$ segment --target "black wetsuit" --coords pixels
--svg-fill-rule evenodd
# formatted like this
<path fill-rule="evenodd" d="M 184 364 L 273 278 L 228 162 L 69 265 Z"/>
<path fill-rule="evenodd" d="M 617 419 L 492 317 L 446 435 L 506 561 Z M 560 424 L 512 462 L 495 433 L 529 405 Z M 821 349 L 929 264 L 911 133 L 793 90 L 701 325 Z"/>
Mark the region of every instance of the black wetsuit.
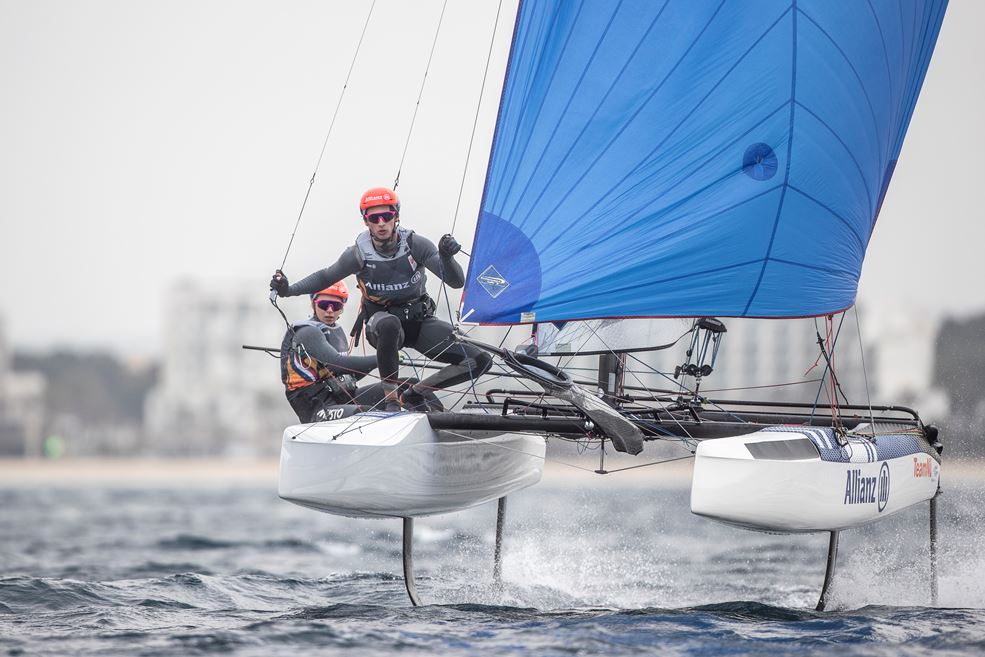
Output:
<path fill-rule="evenodd" d="M 384 396 L 382 386 L 378 384 L 357 388 L 355 383 L 377 366 L 374 356 L 349 356 L 347 336 L 343 328 L 337 325 L 327 325 L 313 318 L 294 324 L 285 334 L 281 348 L 281 371 L 288 401 L 303 423 L 331 418 L 328 409 L 341 405 L 356 405 L 368 407 L 378 407 Z"/>
<path fill-rule="evenodd" d="M 477 378 L 491 367 L 491 358 L 476 347 L 458 342 L 453 336 L 453 326 L 433 316 L 434 303 L 426 294 L 426 269 L 436 275 L 453 288 L 461 288 L 464 284 L 465 275 L 453 256 L 441 256 L 432 242 L 408 229 L 398 227 L 391 248 L 381 253 L 374 244 L 368 231 L 359 235 L 355 244 L 344 251 L 336 263 L 309 276 L 290 286 L 286 296 L 314 293 L 350 275 L 356 275 L 363 294 L 362 304 L 368 341 L 376 348 L 380 374 L 388 391 L 399 383 L 399 348 L 410 346 L 427 357 L 450 365 L 415 386 L 418 392 L 454 385 Z"/>

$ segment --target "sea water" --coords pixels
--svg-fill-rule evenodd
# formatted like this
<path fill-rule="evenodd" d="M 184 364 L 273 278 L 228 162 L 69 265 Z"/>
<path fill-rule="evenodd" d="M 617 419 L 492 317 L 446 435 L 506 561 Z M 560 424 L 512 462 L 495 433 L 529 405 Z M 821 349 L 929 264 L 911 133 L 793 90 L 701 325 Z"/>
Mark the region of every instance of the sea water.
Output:
<path fill-rule="evenodd" d="M 940 504 L 940 595 L 938 607 L 930 607 L 927 504 L 918 505 L 872 526 L 842 533 L 837 575 L 826 612 L 814 612 L 824 572 L 827 535 L 782 536 L 747 532 L 690 515 L 686 480 L 662 481 L 657 467 L 651 477 L 637 473 L 629 486 L 616 475 L 552 478 L 508 498 L 502 584 L 492 580 L 496 504 L 416 522 L 417 589 L 425 606 L 412 608 L 403 588 L 399 520 L 355 520 L 324 515 L 280 501 L 271 482 L 232 486 L 90 485 L 0 487 L 0 655 L 334 655 L 554 655 L 658 653 L 664 655 L 980 655 L 985 653 L 985 493 L 979 479 L 947 483 Z"/>

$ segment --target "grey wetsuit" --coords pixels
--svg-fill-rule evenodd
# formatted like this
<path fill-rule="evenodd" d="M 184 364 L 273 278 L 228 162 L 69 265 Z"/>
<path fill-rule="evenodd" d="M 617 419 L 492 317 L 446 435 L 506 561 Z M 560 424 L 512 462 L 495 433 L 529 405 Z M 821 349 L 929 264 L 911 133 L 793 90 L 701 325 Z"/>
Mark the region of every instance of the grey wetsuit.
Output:
<path fill-rule="evenodd" d="M 281 348 L 281 371 L 287 398 L 303 423 L 318 419 L 317 414 L 325 408 L 342 404 L 355 404 L 376 405 L 383 397 L 382 387 L 378 384 L 357 389 L 356 382 L 377 366 L 377 359 L 373 356 L 350 356 L 346 334 L 342 326 L 325 324 L 314 318 L 296 323 L 285 334 Z"/>
<path fill-rule="evenodd" d="M 350 275 L 356 275 L 363 294 L 362 304 L 368 341 L 376 348 L 380 374 L 386 384 L 393 386 L 399 382 L 398 351 L 404 346 L 412 347 L 427 357 L 450 365 L 416 385 L 421 389 L 442 388 L 477 378 L 491 367 L 491 359 L 477 348 L 455 341 L 451 324 L 433 316 L 433 307 L 426 294 L 426 269 L 455 289 L 464 286 L 464 272 L 453 256 L 441 257 L 433 242 L 405 228 L 397 227 L 395 240 L 387 249 L 380 251 L 367 231 L 359 235 L 354 245 L 347 248 L 336 263 L 309 276 L 290 286 L 287 296 L 316 292 Z"/>

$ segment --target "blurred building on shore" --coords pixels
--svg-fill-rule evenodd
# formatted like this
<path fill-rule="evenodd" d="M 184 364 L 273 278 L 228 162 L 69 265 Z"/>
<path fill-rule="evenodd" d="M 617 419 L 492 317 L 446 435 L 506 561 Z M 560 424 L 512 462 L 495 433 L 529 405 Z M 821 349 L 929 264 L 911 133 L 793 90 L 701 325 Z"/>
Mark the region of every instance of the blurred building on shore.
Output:
<path fill-rule="evenodd" d="M 35 372 L 17 372 L 12 369 L 11 349 L 7 341 L 2 317 L 0 317 L 0 456 L 14 456 L 37 457 L 42 455 L 42 431 L 44 416 L 44 400 L 45 382 L 42 376 Z"/>
<path fill-rule="evenodd" d="M 870 377 L 874 377 L 877 382 L 880 402 L 908 406 L 917 410 L 925 420 L 940 421 L 950 412 L 950 401 L 945 390 L 934 383 L 935 363 L 939 357 L 937 341 L 942 327 L 941 318 L 928 314 L 894 309 L 872 316 L 868 329 L 876 339 L 873 349 L 875 355 L 874 366 L 870 368 Z"/>
<path fill-rule="evenodd" d="M 279 360 L 261 351 L 243 350 L 242 345 L 279 347 L 285 328 L 284 323 L 255 285 L 239 283 L 222 285 L 183 281 L 174 286 L 166 296 L 159 382 L 149 393 L 145 403 L 145 428 L 155 453 L 176 456 L 256 456 L 278 454 L 283 428 L 297 420 L 285 399 L 279 373 Z"/>

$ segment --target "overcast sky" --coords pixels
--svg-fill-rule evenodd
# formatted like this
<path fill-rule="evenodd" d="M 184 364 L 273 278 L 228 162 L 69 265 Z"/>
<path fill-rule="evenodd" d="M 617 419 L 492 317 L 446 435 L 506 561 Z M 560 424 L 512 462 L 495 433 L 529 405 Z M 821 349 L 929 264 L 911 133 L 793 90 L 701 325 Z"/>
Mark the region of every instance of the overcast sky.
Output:
<path fill-rule="evenodd" d="M 110 347 L 151 355 L 159 349 L 162 301 L 169 286 L 182 277 L 247 286 L 264 298 L 271 270 L 280 265 L 369 8 L 369 2 L 136 1 L 0 0 L 0 275 L 0 310 L 8 339 L 19 348 Z M 985 96 L 985 1 L 952 0 L 863 270 L 859 300 L 863 306 L 959 316 L 985 309 L 985 213 L 982 208 Z M 362 227 L 355 206 L 364 188 L 394 181 L 443 1 L 379 0 L 285 270 L 294 279 L 332 262 Z M 435 237 L 451 229 L 498 0 L 449 0 L 400 182 L 404 224 Z M 517 1 L 504 0 L 456 235 L 470 244 Z"/>

